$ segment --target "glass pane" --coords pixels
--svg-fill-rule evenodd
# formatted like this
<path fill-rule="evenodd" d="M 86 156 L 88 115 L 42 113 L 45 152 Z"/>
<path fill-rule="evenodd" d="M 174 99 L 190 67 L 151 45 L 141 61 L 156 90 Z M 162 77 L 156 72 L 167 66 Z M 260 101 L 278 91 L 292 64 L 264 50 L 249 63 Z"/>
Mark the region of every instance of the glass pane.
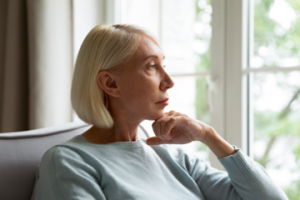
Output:
<path fill-rule="evenodd" d="M 165 112 L 172 110 L 183 113 L 189 116 L 189 117 L 197 119 L 207 124 L 210 124 L 210 115 L 209 108 L 207 100 L 206 89 L 207 82 L 209 78 L 184 77 L 179 78 L 172 78 L 175 84 L 173 88 L 169 90 L 169 105 L 165 108 Z M 195 151 L 204 159 L 208 160 L 208 148 L 200 142 L 194 142 L 189 144 L 183 145 L 178 145 L 183 148 L 188 152 L 192 152 L 195 153 Z M 154 135 L 152 128 L 153 121 L 146 121 L 142 123 L 150 134 Z"/>
<path fill-rule="evenodd" d="M 296 66 L 300 65 L 300 39 L 299 35 L 300 31 L 300 11 L 299 0 L 254 0 L 254 42 L 253 46 L 254 54 L 250 62 L 250 66 L 255 68 L 260 67 L 274 66 L 287 67 Z"/>
<path fill-rule="evenodd" d="M 255 160 L 259 162 L 267 170 L 271 177 L 278 185 L 284 189 L 290 200 L 298 200 L 300 195 L 300 111 L 300 72 L 294 71 L 296 72 L 284 73 L 260 73 L 254 75 L 253 95 L 254 105 L 254 136 L 255 140 L 254 145 L 254 154 Z"/>
<path fill-rule="evenodd" d="M 212 8 L 209 0 L 198 0 L 194 1 L 178 0 L 165 0 L 161 1 L 155 0 L 125 0 L 123 5 L 122 14 L 122 23 L 127 23 L 139 25 L 147 28 L 154 34 L 159 41 L 166 56 L 165 62 L 167 72 L 171 74 L 186 73 L 193 73 L 201 71 L 208 71 L 210 68 L 210 58 L 211 18 Z"/>
<path fill-rule="evenodd" d="M 122 17 L 121 21 L 122 23 L 126 23 L 138 25 L 146 28 L 151 31 L 152 35 L 153 33 L 156 38 L 159 38 L 160 33 L 159 26 L 159 4 L 160 6 L 159 0 L 122 0 Z"/>

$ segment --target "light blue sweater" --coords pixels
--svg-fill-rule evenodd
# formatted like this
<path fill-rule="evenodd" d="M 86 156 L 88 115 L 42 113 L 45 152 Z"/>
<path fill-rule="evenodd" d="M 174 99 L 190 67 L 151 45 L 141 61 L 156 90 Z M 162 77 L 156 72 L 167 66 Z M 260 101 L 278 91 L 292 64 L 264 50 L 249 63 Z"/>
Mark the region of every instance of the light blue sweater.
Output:
<path fill-rule="evenodd" d="M 35 200 L 88 200 L 92 199 L 101 200 L 202 200 L 235 200 L 239 199 L 250 200 L 286 200 L 287 198 L 283 191 L 273 183 L 263 168 L 245 155 L 240 150 L 234 155 L 220 159 L 219 160 L 228 172 L 228 174 L 210 167 L 206 162 L 195 156 L 186 154 L 183 150 L 167 145 L 148 146 L 143 138 L 136 142 L 117 142 L 106 144 L 93 144 L 89 142 L 82 136 L 78 135 L 72 139 L 49 149 L 44 155 L 40 164 L 39 179 L 37 185 L 35 196 Z"/>

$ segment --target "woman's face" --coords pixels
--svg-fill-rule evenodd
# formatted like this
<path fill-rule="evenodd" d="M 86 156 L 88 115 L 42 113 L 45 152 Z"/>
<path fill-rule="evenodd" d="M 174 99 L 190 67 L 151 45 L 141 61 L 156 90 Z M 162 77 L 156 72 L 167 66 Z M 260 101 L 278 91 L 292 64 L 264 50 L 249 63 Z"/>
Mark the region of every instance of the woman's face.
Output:
<path fill-rule="evenodd" d="M 166 72 L 163 65 L 164 55 L 161 49 L 151 38 L 144 36 L 137 51 L 134 56 L 124 63 L 124 65 L 118 73 L 116 82 L 119 88 L 120 94 L 119 102 L 126 113 L 135 118 L 143 120 L 154 120 L 163 116 L 164 114 L 164 109 L 167 103 L 158 103 L 169 98 L 167 90 L 173 87 L 174 83 L 170 77 Z"/>

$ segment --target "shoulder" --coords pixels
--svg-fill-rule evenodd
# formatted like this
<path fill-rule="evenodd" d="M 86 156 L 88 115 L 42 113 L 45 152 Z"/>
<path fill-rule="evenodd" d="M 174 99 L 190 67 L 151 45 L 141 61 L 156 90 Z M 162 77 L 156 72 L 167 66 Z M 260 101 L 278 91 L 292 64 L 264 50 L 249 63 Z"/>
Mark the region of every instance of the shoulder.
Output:
<path fill-rule="evenodd" d="M 75 150 L 70 147 L 66 146 L 57 145 L 50 148 L 50 149 L 45 152 L 42 158 L 40 165 L 46 167 L 47 165 L 47 168 L 56 167 L 62 164 L 63 163 L 65 163 L 74 159 L 81 160 L 83 160 L 82 159 L 79 153 Z"/>
<path fill-rule="evenodd" d="M 72 160 L 77 159 L 79 162 L 79 160 L 83 160 L 84 158 L 87 154 L 88 153 L 82 149 L 85 149 L 81 147 L 84 145 L 79 143 L 81 142 L 78 142 L 77 136 L 76 136 L 71 139 L 65 142 L 56 145 L 47 150 L 44 154 L 42 158 L 41 163 L 47 163 L 53 165 L 66 160 Z"/>
<path fill-rule="evenodd" d="M 100 167 L 96 159 L 92 155 L 85 151 L 83 151 L 78 148 L 73 146 L 63 145 L 60 144 L 52 147 L 45 153 L 41 161 L 40 166 L 40 176 L 48 177 L 49 178 L 55 175 L 57 179 L 62 179 L 62 177 L 67 178 L 65 177 L 81 174 L 86 174 L 86 176 L 93 176 L 98 173 L 96 169 Z"/>

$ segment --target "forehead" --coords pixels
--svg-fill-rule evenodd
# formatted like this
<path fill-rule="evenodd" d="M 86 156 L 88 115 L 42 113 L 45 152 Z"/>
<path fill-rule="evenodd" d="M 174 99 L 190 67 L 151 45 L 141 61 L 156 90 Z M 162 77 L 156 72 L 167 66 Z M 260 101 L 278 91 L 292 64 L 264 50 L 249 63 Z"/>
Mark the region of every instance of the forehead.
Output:
<path fill-rule="evenodd" d="M 134 57 L 136 57 L 137 61 L 142 61 L 149 56 L 156 56 L 161 59 L 165 58 L 164 57 L 164 54 L 162 50 L 156 42 L 151 38 L 147 36 L 143 36 L 139 46 L 136 53 Z"/>

